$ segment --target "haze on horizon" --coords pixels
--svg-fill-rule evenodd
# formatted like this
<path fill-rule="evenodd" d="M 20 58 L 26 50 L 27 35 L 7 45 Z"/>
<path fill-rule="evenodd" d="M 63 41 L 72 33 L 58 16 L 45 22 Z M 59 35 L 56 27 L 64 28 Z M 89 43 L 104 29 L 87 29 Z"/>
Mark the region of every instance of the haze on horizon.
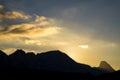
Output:
<path fill-rule="evenodd" d="M 120 59 L 119 60 L 120 52 L 120 36 L 119 38 L 120 30 L 120 1 L 118 0 L 28 0 L 30 1 L 24 0 L 0 0 L 0 49 L 3 50 L 9 54 L 16 50 L 17 49 L 23 49 L 27 51 L 32 51 L 38 53 L 45 51 L 56 50 L 60 50 L 66 53 L 77 62 L 88 64 L 92 66 L 98 66 L 100 61 L 104 60 L 111 64 L 113 68 L 117 70 L 120 69 L 120 63 L 119 65 Z"/>

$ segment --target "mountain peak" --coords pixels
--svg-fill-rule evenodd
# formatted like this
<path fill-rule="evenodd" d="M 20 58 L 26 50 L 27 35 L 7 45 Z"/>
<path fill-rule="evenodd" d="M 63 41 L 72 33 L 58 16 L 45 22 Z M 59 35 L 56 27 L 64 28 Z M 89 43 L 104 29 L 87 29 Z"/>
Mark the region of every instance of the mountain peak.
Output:
<path fill-rule="evenodd" d="M 58 50 L 53 50 L 55 51 L 50 51 L 39 54 L 37 54 L 39 62 L 40 63 L 42 63 L 39 65 L 44 66 L 40 68 L 42 68 L 50 70 L 63 71 L 71 71 L 71 66 L 72 68 L 75 64 L 76 67 L 76 62 L 72 59 L 66 54 Z"/>
<path fill-rule="evenodd" d="M 15 52 L 12 52 L 14 53 L 10 55 L 24 55 L 25 53 L 25 51 L 21 49 L 17 49 Z"/>
<path fill-rule="evenodd" d="M 57 57 L 59 56 L 60 57 L 60 56 L 63 57 L 63 56 L 65 57 L 66 56 L 66 57 L 69 57 L 68 55 L 58 50 L 53 50 L 53 51 L 43 52 L 43 53 L 41 53 L 40 55 L 44 55 L 45 56 L 46 55 L 46 56 Z M 38 55 L 39 55 L 39 54 Z"/>
<path fill-rule="evenodd" d="M 113 72 L 116 71 L 112 68 L 110 64 L 109 64 L 105 61 L 101 61 L 99 67 L 101 69 L 109 72 Z"/>

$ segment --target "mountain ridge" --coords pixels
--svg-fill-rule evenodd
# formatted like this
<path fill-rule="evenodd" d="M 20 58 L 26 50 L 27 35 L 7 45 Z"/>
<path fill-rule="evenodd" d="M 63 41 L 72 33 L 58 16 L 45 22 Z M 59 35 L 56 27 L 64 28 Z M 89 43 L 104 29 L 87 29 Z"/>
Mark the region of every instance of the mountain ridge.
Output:
<path fill-rule="evenodd" d="M 30 79 L 36 80 L 34 79 L 39 79 L 50 80 L 48 79 L 57 80 L 59 77 L 59 79 L 64 80 L 79 80 L 77 79 L 84 80 L 119 80 L 120 78 L 120 71 L 109 72 L 105 70 L 103 70 L 97 67 L 98 68 L 94 68 L 86 64 L 78 63 L 76 62 L 65 53 L 62 52 L 58 50 L 45 52 L 37 54 L 35 54 L 32 52 L 25 52 L 24 50 L 18 49 L 10 55 L 6 55 L 4 52 L 0 51 L 0 55 L 2 54 L 5 56 L 0 56 L 0 74 L 2 74 L 0 78 L 2 80 L 8 79 L 15 80 L 21 79 L 21 80 L 26 78 L 32 80 Z M 5 77 L 8 76 L 10 77 Z M 58 78 L 56 78 L 57 76 Z M 45 76 L 47 77 L 44 77 Z"/>
<path fill-rule="evenodd" d="M 58 50 L 50 51 L 37 54 L 36 55 L 32 52 L 27 52 L 27 54 L 24 50 L 20 49 L 18 49 L 10 55 L 6 56 L 8 55 L 5 56 L 10 58 L 8 58 L 8 61 L 6 61 L 8 67 L 9 66 L 13 68 L 22 69 L 31 69 L 46 70 L 55 71 L 70 72 L 86 73 L 88 73 L 94 75 L 98 75 L 103 74 L 109 72 L 107 71 L 106 71 L 98 67 L 97 68 L 93 68 L 90 66 L 86 64 L 78 63 L 75 61 L 65 53 L 62 52 Z"/>

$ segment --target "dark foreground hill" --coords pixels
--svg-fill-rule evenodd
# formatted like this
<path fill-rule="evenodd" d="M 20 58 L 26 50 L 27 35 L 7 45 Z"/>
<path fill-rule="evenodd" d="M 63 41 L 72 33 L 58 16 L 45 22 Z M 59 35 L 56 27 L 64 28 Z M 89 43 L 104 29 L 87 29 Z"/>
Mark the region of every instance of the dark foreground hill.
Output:
<path fill-rule="evenodd" d="M 17 80 L 20 79 L 20 80 L 25 79 L 42 80 L 40 79 L 46 80 L 44 79 L 55 80 L 74 80 L 117 80 L 118 77 L 120 80 L 120 71 L 114 71 L 110 72 L 108 71 L 111 70 L 110 64 L 108 67 L 108 63 L 100 64 L 103 66 L 102 69 L 98 67 L 99 68 L 93 68 L 88 65 L 84 64 L 78 63 L 73 60 L 67 55 L 66 54 L 61 52 L 57 50 L 55 51 L 51 51 L 43 53 L 42 53 L 35 55 L 35 54 L 31 52 L 27 53 L 25 51 L 21 50 L 16 50 L 14 53 L 8 56 L 4 53 L 5 52 L 0 51 L 0 74 L 3 74 L 0 77 L 0 79 L 4 80 L 7 79 Z M 108 68 L 109 66 L 109 70 L 106 69 L 106 64 Z M 105 69 L 104 67 L 105 65 Z"/>

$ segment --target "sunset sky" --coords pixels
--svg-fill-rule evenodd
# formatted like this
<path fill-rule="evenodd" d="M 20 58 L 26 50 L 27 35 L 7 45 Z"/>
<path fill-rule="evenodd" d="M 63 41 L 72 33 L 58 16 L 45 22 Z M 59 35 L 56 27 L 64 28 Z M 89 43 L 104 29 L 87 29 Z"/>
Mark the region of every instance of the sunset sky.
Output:
<path fill-rule="evenodd" d="M 67 54 L 73 59 L 78 62 L 88 64 L 91 66 L 98 66 L 100 62 L 104 60 L 111 64 L 113 68 L 117 70 L 120 69 L 120 0 L 0 0 L 0 49 L 3 50 L 9 54 L 10 54 L 17 49 L 23 49 L 26 51 L 32 51 L 38 53 L 45 51 L 56 50 L 61 50 L 61 51 L 66 53 Z"/>

